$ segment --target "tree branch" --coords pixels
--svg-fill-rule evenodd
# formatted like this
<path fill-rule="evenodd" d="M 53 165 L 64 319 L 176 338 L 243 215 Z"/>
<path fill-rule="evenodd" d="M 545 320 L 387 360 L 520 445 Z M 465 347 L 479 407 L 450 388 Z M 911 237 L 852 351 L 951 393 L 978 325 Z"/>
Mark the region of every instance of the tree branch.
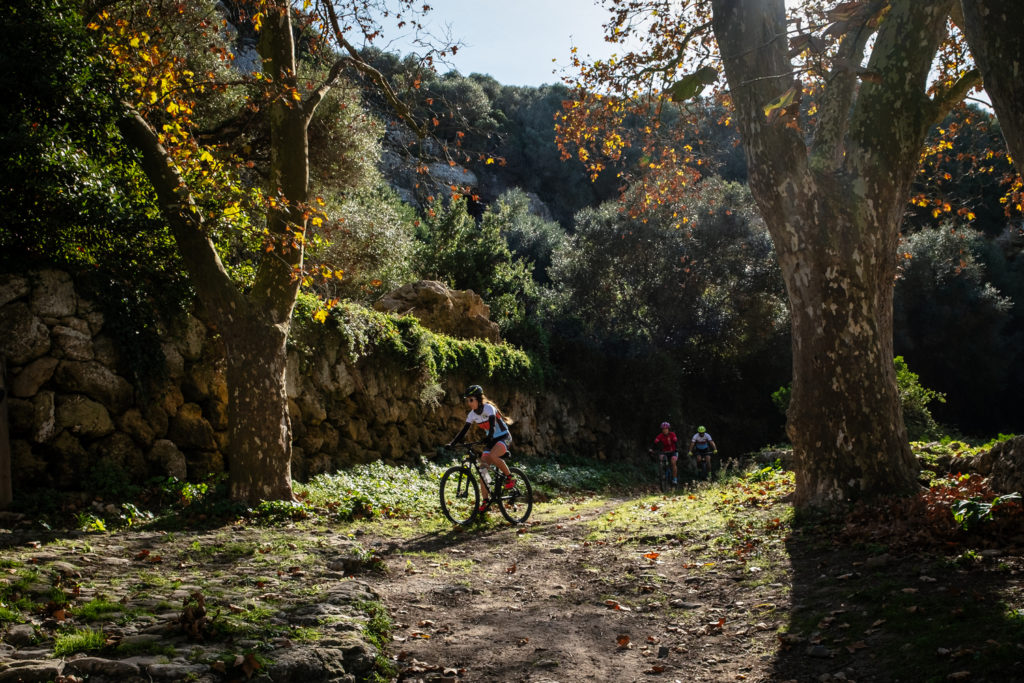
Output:
<path fill-rule="evenodd" d="M 931 125 L 939 124 L 954 106 L 965 99 L 968 92 L 975 87 L 982 84 L 981 72 L 977 69 L 970 69 L 948 88 L 937 93 L 932 100 L 933 111 Z"/>
<path fill-rule="evenodd" d="M 168 220 L 181 254 L 197 292 L 211 314 L 220 319 L 223 312 L 246 306 L 245 299 L 233 284 L 211 240 L 204 232 L 204 221 L 185 182 L 166 149 L 160 142 L 157 134 L 145 119 L 129 104 L 123 103 L 125 114 L 118 122 L 119 129 L 126 142 L 140 153 L 140 165 L 156 192 L 163 216 Z"/>
<path fill-rule="evenodd" d="M 334 36 L 339 45 L 347 51 L 351 58 L 350 64 L 359 71 L 370 78 L 378 87 L 393 110 L 421 139 L 427 136 L 426 128 L 416 121 L 409 106 L 396 95 L 384 75 L 363 59 L 353 45 L 345 38 L 338 21 L 337 15 L 331 2 L 326 2 L 325 5 Z M 336 63 L 332 70 L 340 68 L 340 63 Z"/>
<path fill-rule="evenodd" d="M 807 167 L 807 149 L 801 134 L 785 120 L 777 118 L 773 121 L 766 120 L 764 108 L 791 89 L 800 87 L 789 59 L 784 0 L 713 0 L 713 27 L 719 46 L 751 171 L 752 183 L 777 188 L 788 178 L 801 175 Z M 774 196 L 780 195 L 776 188 Z"/>
<path fill-rule="evenodd" d="M 878 14 L 880 2 L 875 4 L 871 11 L 866 13 L 855 32 L 847 33 L 842 38 L 832 71 L 829 75 L 819 109 L 820 114 L 811 148 L 811 166 L 822 172 L 833 170 L 841 164 L 845 137 L 849 127 L 849 109 L 853 99 L 857 84 L 856 66 L 860 64 L 868 41 L 873 32 L 868 26 L 869 21 Z"/>
<path fill-rule="evenodd" d="M 851 171 L 865 179 L 881 184 L 903 184 L 912 181 L 923 139 L 932 121 L 932 103 L 925 93 L 932 61 L 945 34 L 945 26 L 952 0 L 930 3 L 904 0 L 892 3 L 879 27 L 866 71 L 872 78 L 863 80 L 852 111 L 846 162 Z"/>

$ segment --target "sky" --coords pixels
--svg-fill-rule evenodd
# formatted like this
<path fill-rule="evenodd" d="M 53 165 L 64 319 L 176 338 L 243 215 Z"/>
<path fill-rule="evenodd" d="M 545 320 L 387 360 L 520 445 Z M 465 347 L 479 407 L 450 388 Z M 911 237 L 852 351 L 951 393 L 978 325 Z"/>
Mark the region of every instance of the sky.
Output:
<path fill-rule="evenodd" d="M 466 75 L 476 72 L 490 75 L 504 85 L 533 86 L 560 82 L 559 71 L 569 65 L 572 46 L 577 46 L 581 57 L 605 58 L 623 47 L 604 42 L 602 26 L 610 16 L 608 10 L 596 0 L 426 0 L 433 9 L 426 16 L 427 27 L 441 36 L 448 28 L 451 38 L 463 44 L 448 67 L 438 64 L 438 71 L 443 73 L 453 68 Z M 411 51 L 410 43 L 398 40 L 390 44 L 376 44 L 383 49 L 403 55 Z M 801 0 L 785 0 L 788 7 L 797 4 Z"/>
<path fill-rule="evenodd" d="M 464 75 L 476 72 L 490 75 L 504 85 L 537 86 L 561 81 L 555 71 L 569 65 L 571 46 L 577 45 L 582 56 L 605 57 L 614 51 L 612 46 L 603 41 L 602 25 L 608 18 L 607 10 L 595 4 L 595 0 L 428 0 L 433 9 L 427 16 L 427 25 L 434 33 L 443 34 L 447 27 L 452 38 L 463 44 L 448 67 L 438 64 L 438 71 L 444 72 L 454 68 Z M 411 51 L 408 42 L 397 41 L 378 47 L 403 54 Z"/>

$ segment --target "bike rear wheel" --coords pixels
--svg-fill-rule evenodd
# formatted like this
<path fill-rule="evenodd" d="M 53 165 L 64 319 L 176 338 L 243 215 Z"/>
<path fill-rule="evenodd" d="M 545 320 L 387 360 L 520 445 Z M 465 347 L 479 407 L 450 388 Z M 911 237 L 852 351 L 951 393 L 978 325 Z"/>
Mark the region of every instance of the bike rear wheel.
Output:
<path fill-rule="evenodd" d="M 492 492 L 492 495 L 498 495 L 499 508 L 502 515 L 512 524 L 520 524 L 525 522 L 531 513 L 533 504 L 532 485 L 524 472 L 519 468 L 510 466 L 509 469 L 515 481 L 514 488 Z"/>
<path fill-rule="evenodd" d="M 480 492 L 478 484 L 470 468 L 465 466 L 453 466 L 443 473 L 440 483 L 440 503 L 442 511 L 446 518 L 456 525 L 464 525 L 472 521 L 477 514 L 480 503 Z"/>
<path fill-rule="evenodd" d="M 659 462 L 659 484 L 661 492 L 668 492 L 672 488 L 671 465 L 666 458 L 665 460 Z"/>

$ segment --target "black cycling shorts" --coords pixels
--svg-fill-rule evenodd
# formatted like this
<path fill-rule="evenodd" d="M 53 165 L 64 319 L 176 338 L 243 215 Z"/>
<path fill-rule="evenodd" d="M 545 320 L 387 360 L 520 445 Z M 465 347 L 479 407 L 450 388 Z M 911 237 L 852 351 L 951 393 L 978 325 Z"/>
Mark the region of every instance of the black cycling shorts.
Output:
<path fill-rule="evenodd" d="M 501 436 L 492 438 L 487 440 L 486 446 L 486 450 L 492 449 L 496 444 L 500 442 L 505 444 L 507 450 L 510 449 L 512 438 L 510 433 L 507 433 Z"/>

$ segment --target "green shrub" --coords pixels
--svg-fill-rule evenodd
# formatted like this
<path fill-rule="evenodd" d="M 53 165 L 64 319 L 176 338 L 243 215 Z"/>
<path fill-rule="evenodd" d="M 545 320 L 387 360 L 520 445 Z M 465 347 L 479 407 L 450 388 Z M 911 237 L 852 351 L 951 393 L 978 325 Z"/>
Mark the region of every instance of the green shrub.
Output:
<path fill-rule="evenodd" d="M 897 383 L 900 400 L 908 436 L 911 441 L 928 439 L 937 437 L 940 431 L 928 407 L 934 401 L 945 403 L 945 394 L 921 386 L 918 375 L 910 370 L 902 356 L 896 356 L 893 360 L 897 375 Z"/>

